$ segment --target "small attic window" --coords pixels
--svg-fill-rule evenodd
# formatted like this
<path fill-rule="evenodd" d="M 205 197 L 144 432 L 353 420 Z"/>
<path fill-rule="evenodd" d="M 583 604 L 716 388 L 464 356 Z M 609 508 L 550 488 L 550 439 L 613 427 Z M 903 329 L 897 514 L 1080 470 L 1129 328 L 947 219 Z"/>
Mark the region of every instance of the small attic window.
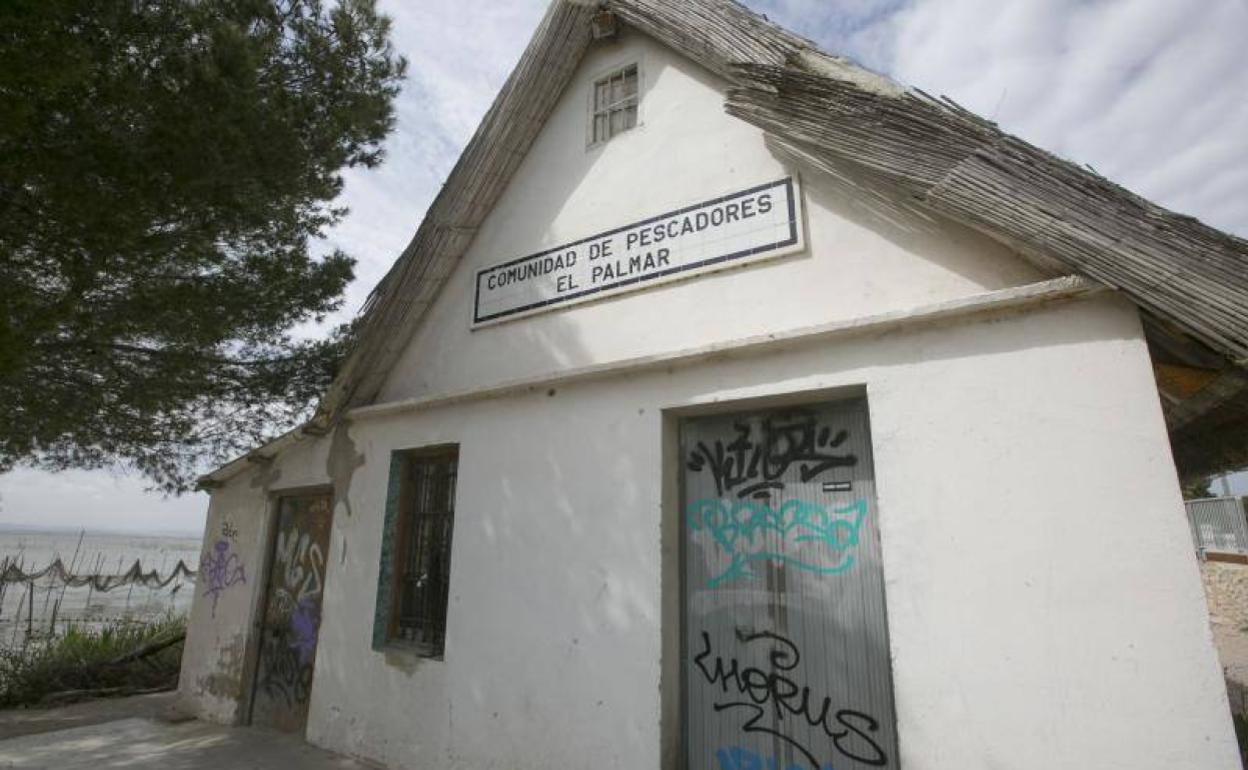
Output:
<path fill-rule="evenodd" d="M 617 135 L 636 127 L 638 118 L 639 80 L 638 65 L 634 63 L 616 70 L 595 81 L 593 91 L 592 116 L 592 145 L 605 142 Z"/>

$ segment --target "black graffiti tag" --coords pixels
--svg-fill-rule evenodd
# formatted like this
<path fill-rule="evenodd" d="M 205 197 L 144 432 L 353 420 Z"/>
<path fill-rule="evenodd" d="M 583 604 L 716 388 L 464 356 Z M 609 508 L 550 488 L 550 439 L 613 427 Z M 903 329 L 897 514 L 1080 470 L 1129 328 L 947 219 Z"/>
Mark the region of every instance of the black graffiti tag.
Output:
<path fill-rule="evenodd" d="M 283 701 L 289 708 L 308 701 L 313 677 L 313 667 L 301 658 L 292 630 L 282 627 L 269 630 L 270 637 L 264 646 L 264 660 L 263 675 L 260 685 L 271 698 Z"/>
<path fill-rule="evenodd" d="M 800 653 L 795 643 L 784 636 L 769 632 L 737 635 L 742 644 L 760 642 L 774 645 L 768 653 L 769 671 L 749 666 L 743 670 L 735 657 L 726 663 L 722 657 L 715 656 L 713 667 L 707 667 L 712 651 L 709 633 L 701 631 L 703 650 L 692 659 L 708 684 L 718 685 L 722 693 L 729 696 L 744 696 L 739 700 L 727 700 L 714 703 L 712 707 L 717 712 L 733 709 L 745 710 L 749 716 L 741 725 L 742 731 L 769 734 L 791 745 L 809 761 L 812 769 L 822 766 L 809 747 L 761 722 L 770 703 L 778 720 L 788 715 L 806 720 L 811 726 L 821 729 L 831 740 L 836 750 L 846 757 L 871 766 L 882 766 L 888 763 L 887 755 L 871 735 L 879 730 L 879 723 L 873 716 L 851 709 L 832 710 L 831 698 L 826 695 L 818 706 L 813 706 L 810 686 L 801 686 L 790 677 L 800 661 Z"/>
<path fill-rule="evenodd" d="M 784 485 L 779 479 L 796 463 L 801 481 L 808 482 L 827 470 L 839 467 L 854 467 L 858 458 L 852 454 L 833 453 L 849 438 L 846 430 L 833 432 L 831 427 L 818 425 L 814 413 L 798 411 L 763 418 L 760 434 L 755 441 L 752 423 L 734 423 L 736 437 L 726 444 L 718 439 L 712 447 L 700 441 L 690 454 L 686 468 L 695 473 L 709 467 L 719 495 L 735 492 L 741 499 L 772 489 L 782 490 Z"/>

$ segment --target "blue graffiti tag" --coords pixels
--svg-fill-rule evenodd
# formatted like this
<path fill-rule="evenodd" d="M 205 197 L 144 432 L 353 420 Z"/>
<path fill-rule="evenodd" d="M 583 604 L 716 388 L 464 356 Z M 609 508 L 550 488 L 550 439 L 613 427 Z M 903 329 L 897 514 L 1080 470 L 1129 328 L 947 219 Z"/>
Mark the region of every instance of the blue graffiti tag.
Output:
<path fill-rule="evenodd" d="M 717 749 L 716 754 L 720 770 L 808 770 L 805 766 L 797 763 L 781 764 L 774 756 L 765 758 L 756 753 L 740 747 Z M 814 770 L 833 770 L 833 766 L 829 763 Z"/>
<path fill-rule="evenodd" d="M 749 565 L 756 562 L 773 562 L 824 575 L 843 573 L 854 565 L 854 555 L 849 552 L 859 544 L 859 529 L 867 513 L 866 500 L 860 499 L 842 508 L 833 508 L 831 512 L 818 504 L 797 500 L 787 500 L 777 510 L 758 500 L 730 501 L 708 498 L 694 501 L 687 509 L 688 525 L 693 532 L 707 531 L 721 550 L 731 557 L 731 563 L 719 574 L 712 577 L 707 584 L 711 589 L 729 580 L 755 577 Z M 816 562 L 805 552 L 792 555 L 769 549 L 766 538 L 768 532 L 778 533 L 786 543 L 797 545 L 813 543 L 822 557 Z"/>

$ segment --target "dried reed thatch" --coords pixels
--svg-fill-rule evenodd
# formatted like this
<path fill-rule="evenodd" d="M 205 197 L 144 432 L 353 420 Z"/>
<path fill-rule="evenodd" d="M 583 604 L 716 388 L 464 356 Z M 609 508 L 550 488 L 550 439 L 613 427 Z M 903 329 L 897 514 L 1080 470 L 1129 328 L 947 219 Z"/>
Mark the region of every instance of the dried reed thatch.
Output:
<path fill-rule="evenodd" d="M 1194 411 L 1169 402 L 1173 438 L 1181 460 L 1203 469 L 1248 460 L 1248 449 L 1200 450 L 1201 435 L 1229 435 L 1248 428 L 1248 392 L 1238 371 L 1248 363 L 1248 243 L 1156 206 L 1103 178 L 1019 140 L 951 102 L 908 89 L 836 57 L 729 0 L 607 0 L 602 4 L 556 0 L 402 256 L 371 295 L 362 317 L 358 345 L 322 403 L 310 428 L 325 429 L 347 409 L 373 400 L 382 381 L 537 136 L 591 42 L 591 18 L 605 7 L 623 23 L 656 39 L 730 81 L 726 111 L 765 130 L 771 142 L 820 170 L 855 167 L 895 183 L 920 205 L 1002 241 L 1046 270 L 1083 275 L 1122 291 L 1159 322 L 1186 338 L 1195 353 L 1178 356 L 1181 364 L 1206 367 L 1210 350 L 1223 368 L 1220 395 Z"/>
<path fill-rule="evenodd" d="M 892 179 L 931 209 L 976 228 L 1047 264 L 1055 263 L 1124 292 L 1145 309 L 1180 325 L 1185 331 L 1233 360 L 1248 361 L 1248 242 L 1156 206 L 1088 170 L 1072 164 L 1000 131 L 996 126 L 948 102 L 913 91 L 898 95 L 872 93 L 853 84 L 789 68 L 766 65 L 742 65 L 728 100 L 727 111 L 814 155 L 857 163 Z"/>

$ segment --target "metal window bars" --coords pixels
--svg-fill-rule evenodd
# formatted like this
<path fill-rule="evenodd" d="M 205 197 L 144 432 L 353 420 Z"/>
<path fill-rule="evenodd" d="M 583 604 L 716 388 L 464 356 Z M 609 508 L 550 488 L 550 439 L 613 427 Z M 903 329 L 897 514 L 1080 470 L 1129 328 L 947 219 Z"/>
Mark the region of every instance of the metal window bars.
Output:
<path fill-rule="evenodd" d="M 450 451 L 433 455 L 408 457 L 405 480 L 408 486 L 399 573 L 394 634 L 397 641 L 413 646 L 426 656 L 439 657 L 443 654 L 447 614 L 457 461 L 457 453 Z"/>

